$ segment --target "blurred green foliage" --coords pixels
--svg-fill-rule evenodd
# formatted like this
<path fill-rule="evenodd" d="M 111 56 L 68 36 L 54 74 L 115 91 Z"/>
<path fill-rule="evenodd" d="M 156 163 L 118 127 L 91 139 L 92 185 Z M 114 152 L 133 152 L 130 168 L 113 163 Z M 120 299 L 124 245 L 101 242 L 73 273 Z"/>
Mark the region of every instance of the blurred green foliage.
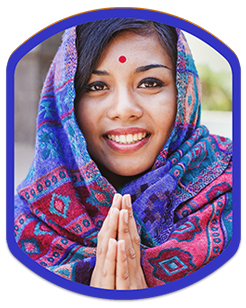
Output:
<path fill-rule="evenodd" d="M 197 68 L 201 82 L 202 86 L 202 110 L 210 110 L 231 111 L 232 109 L 232 74 L 229 72 L 215 72 L 210 69 L 208 65 L 198 65 Z"/>

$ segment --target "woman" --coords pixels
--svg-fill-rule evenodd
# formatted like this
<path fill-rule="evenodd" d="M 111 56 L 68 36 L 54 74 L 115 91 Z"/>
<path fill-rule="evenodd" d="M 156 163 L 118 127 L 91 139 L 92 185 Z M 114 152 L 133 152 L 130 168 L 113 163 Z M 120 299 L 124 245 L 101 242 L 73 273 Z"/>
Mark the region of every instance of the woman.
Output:
<path fill-rule="evenodd" d="M 206 127 L 199 125 L 200 113 L 200 87 L 198 75 L 187 43 L 181 31 L 165 25 L 144 20 L 126 19 L 109 19 L 84 24 L 66 31 L 62 43 L 48 73 L 41 96 L 37 125 L 35 159 L 27 177 L 19 187 L 15 205 L 16 217 L 15 231 L 17 244 L 38 263 L 57 274 L 69 279 L 96 287 L 112 289 L 139 289 L 156 286 L 179 279 L 199 269 L 219 255 L 229 244 L 231 237 L 232 197 L 232 150 L 230 141 L 222 137 L 210 135 Z"/>

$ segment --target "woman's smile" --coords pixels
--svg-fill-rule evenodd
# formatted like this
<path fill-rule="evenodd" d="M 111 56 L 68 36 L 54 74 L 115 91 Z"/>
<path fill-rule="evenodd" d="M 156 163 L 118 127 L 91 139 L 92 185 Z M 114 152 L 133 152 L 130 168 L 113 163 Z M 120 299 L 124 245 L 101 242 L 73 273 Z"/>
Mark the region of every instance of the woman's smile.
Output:
<path fill-rule="evenodd" d="M 115 151 L 119 152 L 120 153 L 131 153 L 138 150 L 145 145 L 148 141 L 151 134 L 147 130 L 140 128 L 134 127 L 130 127 L 132 128 L 119 128 L 112 130 L 108 131 L 104 136 L 105 139 L 109 147 Z"/>
<path fill-rule="evenodd" d="M 24 180 L 17 188 L 17 193 L 8 204 L 13 220 L 10 225 L 11 249 L 18 247 L 21 258 L 29 258 L 61 277 L 79 285 L 105 289 L 105 295 L 114 293 L 107 290 L 131 290 L 130 296 L 148 296 L 147 289 L 178 280 L 198 270 L 229 248 L 233 233 L 234 190 L 232 193 L 233 173 L 232 144 L 229 139 L 209 133 L 208 129 L 200 124 L 201 110 L 201 86 L 191 51 L 181 30 L 155 21 L 131 18 L 105 18 L 84 23 L 67 29 L 62 36 L 62 42 L 52 62 L 42 89 L 37 120 L 35 155 L 30 171 Z M 17 241 L 13 247 L 13 232 Z M 187 223 L 191 224 L 195 228 L 187 228 Z M 111 9 L 106 15 L 112 15 Z M 235 186 L 241 186 L 238 180 Z"/>
<path fill-rule="evenodd" d="M 120 177 L 129 177 L 144 173 L 152 167 L 160 151 L 169 138 L 173 127 L 176 114 L 176 89 L 174 68 L 171 60 L 155 34 L 143 36 L 128 31 L 124 31 L 108 44 L 101 55 L 81 98 L 76 107 L 76 114 L 80 128 L 87 142 L 87 150 L 103 174 L 116 187 Z"/>

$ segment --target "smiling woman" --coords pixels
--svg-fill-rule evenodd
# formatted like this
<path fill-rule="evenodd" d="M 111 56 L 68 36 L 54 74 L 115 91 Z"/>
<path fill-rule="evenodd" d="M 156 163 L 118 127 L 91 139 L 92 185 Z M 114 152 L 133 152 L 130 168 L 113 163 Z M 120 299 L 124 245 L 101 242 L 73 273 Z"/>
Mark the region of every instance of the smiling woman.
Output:
<path fill-rule="evenodd" d="M 40 265 L 65 278 L 94 287 L 112 289 L 142 289 L 168 283 L 182 278 L 203 267 L 224 251 L 230 243 L 232 231 L 232 146 L 230 140 L 219 136 L 211 135 L 206 127 L 200 125 L 201 98 L 199 77 L 189 48 L 183 33 L 178 29 L 152 21 L 123 18 L 116 18 L 90 22 L 68 29 L 64 34 L 62 43 L 52 63 L 42 90 L 37 121 L 36 150 L 33 164 L 26 179 L 19 185 L 15 208 L 15 235 L 19 247 Z"/>
<path fill-rule="evenodd" d="M 156 34 L 141 35 L 128 31 L 124 31 L 108 44 L 99 60 L 81 97 L 76 103 L 76 112 L 79 125 L 83 134 L 87 141 L 87 149 L 104 176 L 118 189 L 131 180 L 130 176 L 135 176 L 145 172 L 152 167 L 161 149 L 168 139 L 172 130 L 176 114 L 176 89 L 174 68 L 171 60 L 167 53 L 160 44 Z M 128 61 L 122 65 L 118 60 L 120 52 L 127 56 Z"/>

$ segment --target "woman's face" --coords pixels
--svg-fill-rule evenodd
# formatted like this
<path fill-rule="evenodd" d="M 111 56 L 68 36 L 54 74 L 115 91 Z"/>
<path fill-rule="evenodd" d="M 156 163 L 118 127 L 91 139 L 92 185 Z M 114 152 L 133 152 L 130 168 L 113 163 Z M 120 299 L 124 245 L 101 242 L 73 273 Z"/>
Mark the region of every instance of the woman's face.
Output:
<path fill-rule="evenodd" d="M 176 114 L 176 99 L 175 70 L 169 57 L 166 52 L 160 44 L 156 35 L 142 36 L 126 30 L 112 40 L 103 52 L 76 109 L 76 115 L 81 130 L 87 142 L 88 152 L 99 167 L 103 175 L 116 187 L 117 178 L 135 176 L 145 172 L 152 167 L 160 151 L 170 135 L 173 127 Z"/>

